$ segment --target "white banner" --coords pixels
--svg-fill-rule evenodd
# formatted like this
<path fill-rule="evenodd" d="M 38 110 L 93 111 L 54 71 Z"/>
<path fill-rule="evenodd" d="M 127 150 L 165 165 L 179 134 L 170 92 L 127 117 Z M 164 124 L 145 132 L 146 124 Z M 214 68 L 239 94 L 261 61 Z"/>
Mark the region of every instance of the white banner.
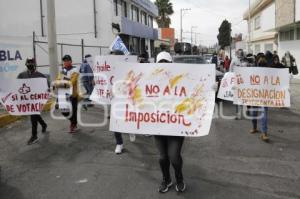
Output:
<path fill-rule="evenodd" d="M 236 87 L 234 98 L 234 104 L 251 106 L 268 107 L 290 107 L 289 78 L 289 74 L 288 69 L 263 68 L 261 67 L 236 67 L 235 71 L 236 79 Z"/>
<path fill-rule="evenodd" d="M 115 63 L 120 62 L 125 62 L 136 63 L 137 61 L 137 56 L 125 56 L 112 55 L 108 56 L 99 56 L 95 57 L 95 64 L 93 68 L 94 78 L 95 84 L 93 92 L 90 98 L 93 101 L 100 104 L 109 104 L 111 103 L 112 95 L 112 86 L 114 79 L 114 75 L 119 72 L 115 70 Z"/>
<path fill-rule="evenodd" d="M 33 78 L 31 79 L 17 79 L 12 81 L 7 79 L 0 79 L 0 101 L 3 105 L 9 114 L 18 116 L 23 115 L 32 115 L 39 114 L 43 110 L 43 106 L 47 103 L 50 95 L 48 91 L 48 86 L 46 78 Z"/>
<path fill-rule="evenodd" d="M 231 72 L 229 72 L 225 74 L 221 82 L 221 84 L 218 93 L 218 98 L 223 100 L 232 101 L 234 100 L 234 94 L 233 87 L 235 84 L 235 73 Z"/>
<path fill-rule="evenodd" d="M 72 94 L 72 88 L 59 88 L 58 91 L 58 95 L 57 99 L 58 101 L 58 105 L 59 109 L 63 112 L 70 112 L 72 110 L 72 106 L 70 101 L 70 97 Z"/>
<path fill-rule="evenodd" d="M 111 111 L 110 130 L 112 131 L 128 133 L 177 136 L 185 136 L 196 137 L 208 135 L 210 128 L 214 109 L 215 99 L 215 92 L 212 87 L 215 83 L 215 67 L 210 65 L 170 64 L 147 64 L 115 63 L 116 72 L 113 91 L 114 97 L 112 104 Z"/>

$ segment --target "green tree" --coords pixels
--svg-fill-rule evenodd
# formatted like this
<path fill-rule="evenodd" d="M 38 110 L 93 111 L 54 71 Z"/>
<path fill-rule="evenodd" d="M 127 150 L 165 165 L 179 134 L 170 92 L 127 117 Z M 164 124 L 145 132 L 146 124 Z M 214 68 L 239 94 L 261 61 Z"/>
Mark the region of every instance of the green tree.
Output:
<path fill-rule="evenodd" d="M 231 35 L 231 23 L 230 23 L 226 20 L 224 20 L 219 28 L 219 33 L 217 37 L 219 42 L 220 47 L 223 49 L 226 47 L 231 45 L 231 40 L 232 42 Z"/>
<path fill-rule="evenodd" d="M 170 14 L 171 16 L 174 12 L 173 8 L 173 4 L 169 1 L 171 0 L 156 0 L 155 3 L 156 6 L 158 7 L 159 15 L 156 19 L 159 28 L 169 28 L 171 23 Z"/>

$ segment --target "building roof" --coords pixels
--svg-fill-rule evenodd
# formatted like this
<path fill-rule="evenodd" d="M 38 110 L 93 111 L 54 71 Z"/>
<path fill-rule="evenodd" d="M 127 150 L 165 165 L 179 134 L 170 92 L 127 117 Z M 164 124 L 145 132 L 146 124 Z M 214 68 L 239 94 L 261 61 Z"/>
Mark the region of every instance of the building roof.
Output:
<path fill-rule="evenodd" d="M 146 11 L 150 13 L 155 17 L 159 16 L 158 15 L 158 9 L 156 5 L 152 2 L 149 0 L 132 0 L 130 1 L 137 5 L 141 7 L 146 10 Z"/>
<path fill-rule="evenodd" d="M 256 0 L 255 2 L 251 4 L 250 9 L 250 16 L 251 18 L 263 10 L 268 6 L 274 2 L 274 0 Z M 243 18 L 244 20 L 248 20 L 249 18 L 249 10 L 248 8 L 244 14 Z"/>

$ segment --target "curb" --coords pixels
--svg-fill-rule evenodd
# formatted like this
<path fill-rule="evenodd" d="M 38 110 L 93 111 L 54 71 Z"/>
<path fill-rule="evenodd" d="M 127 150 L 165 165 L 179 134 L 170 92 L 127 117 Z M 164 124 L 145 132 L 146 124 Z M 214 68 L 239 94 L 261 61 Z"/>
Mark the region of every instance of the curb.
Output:
<path fill-rule="evenodd" d="M 0 115 L 0 128 L 2 128 L 8 125 L 24 118 L 26 117 L 22 116 L 16 116 L 10 115 L 7 113 L 3 113 L 5 114 Z M 44 107 L 43 112 L 48 112 L 50 111 L 52 106 L 55 102 L 55 99 L 52 99 L 50 100 L 46 103 Z"/>

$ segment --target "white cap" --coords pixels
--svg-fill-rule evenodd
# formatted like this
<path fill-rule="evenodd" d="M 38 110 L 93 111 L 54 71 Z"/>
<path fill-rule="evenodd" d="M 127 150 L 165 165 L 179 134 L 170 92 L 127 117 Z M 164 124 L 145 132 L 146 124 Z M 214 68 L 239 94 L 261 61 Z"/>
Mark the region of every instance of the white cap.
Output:
<path fill-rule="evenodd" d="M 163 51 L 164 52 L 160 52 L 157 56 L 156 62 L 158 63 L 162 60 L 167 60 L 165 61 L 172 62 L 173 61 L 171 56 L 170 53 Z"/>

